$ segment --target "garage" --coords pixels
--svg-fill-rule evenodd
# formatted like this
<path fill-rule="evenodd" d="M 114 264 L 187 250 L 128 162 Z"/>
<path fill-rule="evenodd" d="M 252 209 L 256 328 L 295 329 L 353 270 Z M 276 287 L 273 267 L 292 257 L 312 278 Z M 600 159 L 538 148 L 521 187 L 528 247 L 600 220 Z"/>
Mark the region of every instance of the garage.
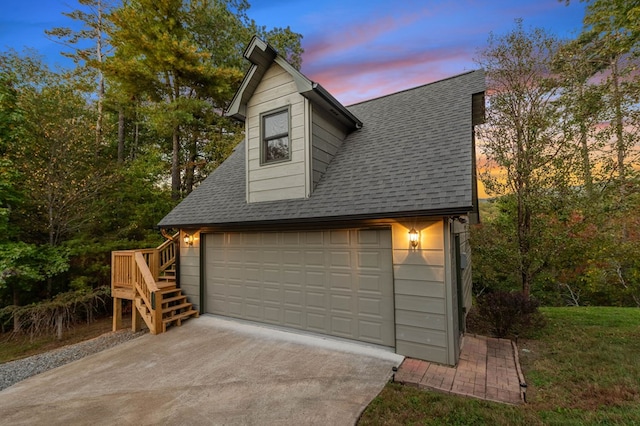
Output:
<path fill-rule="evenodd" d="M 391 229 L 349 229 L 272 232 L 232 232 L 204 234 L 204 312 L 303 330 L 387 346 L 395 347 L 394 322 L 393 277 Z"/>

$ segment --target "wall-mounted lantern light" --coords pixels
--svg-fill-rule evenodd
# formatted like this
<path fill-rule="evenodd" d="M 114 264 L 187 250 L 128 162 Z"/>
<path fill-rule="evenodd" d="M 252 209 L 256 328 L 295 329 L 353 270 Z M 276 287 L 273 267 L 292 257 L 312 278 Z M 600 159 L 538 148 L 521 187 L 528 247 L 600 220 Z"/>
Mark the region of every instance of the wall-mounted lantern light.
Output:
<path fill-rule="evenodd" d="M 418 246 L 419 240 L 419 232 L 414 228 L 412 228 L 409 232 L 409 238 L 410 244 L 412 248 L 416 248 Z"/>
<path fill-rule="evenodd" d="M 190 246 L 192 246 L 194 241 L 193 235 L 186 233 L 185 234 L 184 239 L 185 245 Z"/>

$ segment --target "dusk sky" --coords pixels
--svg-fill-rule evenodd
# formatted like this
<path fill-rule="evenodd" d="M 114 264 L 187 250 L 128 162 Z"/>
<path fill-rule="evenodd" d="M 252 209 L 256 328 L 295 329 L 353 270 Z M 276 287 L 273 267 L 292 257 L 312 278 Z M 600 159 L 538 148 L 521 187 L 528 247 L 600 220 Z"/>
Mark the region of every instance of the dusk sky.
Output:
<path fill-rule="evenodd" d="M 286 0 L 252 0 L 249 14 L 259 25 L 287 27 L 302 34 L 304 52 L 302 72 L 312 80 L 321 84 L 345 105 L 431 82 L 479 67 L 473 62 L 478 50 L 485 45 L 490 32 L 500 35 L 514 28 L 515 19 L 522 18 L 526 27 L 541 27 L 560 37 L 572 37 L 581 29 L 585 4 L 575 0 L 568 6 L 557 0 L 408 0 L 400 1 L 378 0 L 336 0 L 314 1 Z M 0 4 L 0 50 L 32 48 L 44 55 L 48 63 L 70 65 L 59 53 L 61 46 L 47 39 L 43 30 L 59 26 L 68 26 L 73 22 L 60 13 L 75 9 L 74 0 L 3 0 Z"/>

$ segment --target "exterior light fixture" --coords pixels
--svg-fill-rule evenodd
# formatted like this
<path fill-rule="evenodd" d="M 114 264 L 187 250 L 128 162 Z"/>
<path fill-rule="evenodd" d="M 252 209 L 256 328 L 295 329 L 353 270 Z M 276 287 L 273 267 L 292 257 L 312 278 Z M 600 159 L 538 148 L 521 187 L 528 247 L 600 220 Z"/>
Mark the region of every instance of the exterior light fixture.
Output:
<path fill-rule="evenodd" d="M 418 246 L 419 240 L 419 232 L 414 228 L 412 228 L 409 232 L 409 239 L 411 247 L 411 248 L 415 248 Z"/>
<path fill-rule="evenodd" d="M 194 241 L 193 235 L 186 233 L 185 234 L 184 239 L 185 245 L 190 246 L 192 246 Z"/>

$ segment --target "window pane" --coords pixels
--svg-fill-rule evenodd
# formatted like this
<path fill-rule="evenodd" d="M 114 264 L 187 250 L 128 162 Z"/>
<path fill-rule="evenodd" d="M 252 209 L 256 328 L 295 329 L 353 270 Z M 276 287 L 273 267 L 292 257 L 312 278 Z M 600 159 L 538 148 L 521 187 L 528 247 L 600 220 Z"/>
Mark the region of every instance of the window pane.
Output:
<path fill-rule="evenodd" d="M 264 120 L 265 130 L 265 137 L 268 138 L 277 135 L 288 134 L 288 111 L 283 111 L 283 112 L 268 116 L 266 116 Z"/>
<path fill-rule="evenodd" d="M 285 159 L 289 159 L 289 141 L 288 137 L 278 138 L 267 141 L 265 161 L 273 161 Z"/>

